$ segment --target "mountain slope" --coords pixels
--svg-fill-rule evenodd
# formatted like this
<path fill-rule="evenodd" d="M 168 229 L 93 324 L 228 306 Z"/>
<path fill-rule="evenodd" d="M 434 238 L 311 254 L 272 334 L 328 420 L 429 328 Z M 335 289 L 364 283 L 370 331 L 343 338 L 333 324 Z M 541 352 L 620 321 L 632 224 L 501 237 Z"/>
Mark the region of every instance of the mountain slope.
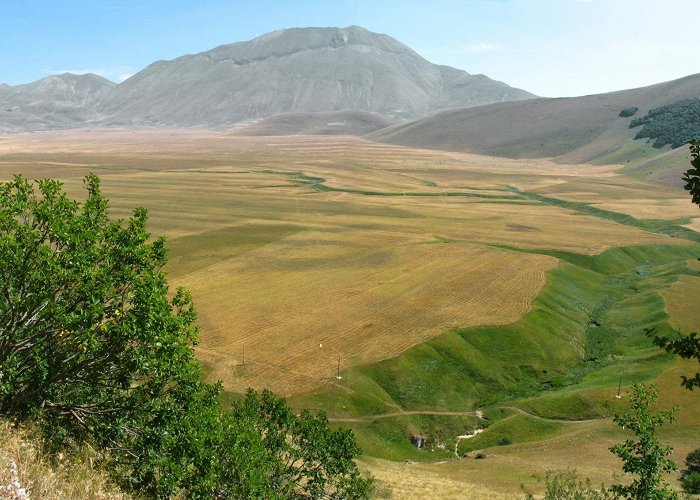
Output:
<path fill-rule="evenodd" d="M 631 118 L 618 116 L 623 108 L 638 107 L 637 116 L 643 116 L 651 109 L 687 98 L 700 96 L 700 75 L 692 75 L 681 79 L 636 89 L 573 98 L 539 99 L 501 103 L 444 112 L 424 119 L 375 132 L 366 137 L 377 141 L 409 146 L 471 152 L 517 158 L 555 157 L 564 162 L 580 162 L 614 160 L 615 153 L 626 144 L 629 149 L 640 149 L 642 145 L 628 146 L 636 131 L 628 129 Z"/>
<path fill-rule="evenodd" d="M 276 31 L 250 41 L 224 45 L 203 53 L 182 56 L 171 61 L 158 61 L 130 78 L 111 91 L 98 108 L 109 124 L 222 125 L 289 112 L 320 112 L 346 110 L 372 111 L 400 118 L 423 116 L 442 109 L 534 97 L 526 92 L 489 79 L 482 75 L 474 76 L 456 69 L 432 64 L 404 45 L 389 36 L 376 34 L 358 27 L 343 28 L 305 28 Z"/>
<path fill-rule="evenodd" d="M 363 135 L 396 124 L 396 120 L 381 114 L 364 111 L 343 110 L 345 111 L 306 113 L 283 113 L 269 117 L 248 125 L 236 132 L 239 135 Z"/>
<path fill-rule="evenodd" d="M 116 85 L 112 82 L 95 74 L 76 75 L 69 73 L 58 75 L 52 75 L 31 83 L 12 87 L 7 85 L 0 86 L 0 132 L 69 127 L 85 123 L 99 118 L 93 106 L 100 100 Z"/>

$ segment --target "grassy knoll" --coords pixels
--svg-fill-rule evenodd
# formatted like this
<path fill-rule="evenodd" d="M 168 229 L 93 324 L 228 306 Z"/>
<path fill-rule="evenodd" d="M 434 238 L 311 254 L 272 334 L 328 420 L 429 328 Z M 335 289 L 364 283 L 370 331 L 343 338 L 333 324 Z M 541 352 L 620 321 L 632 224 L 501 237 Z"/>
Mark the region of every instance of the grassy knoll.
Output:
<path fill-rule="evenodd" d="M 700 331 L 700 310 L 697 306 L 696 296 L 696 290 L 700 289 L 700 278 L 688 275 L 682 277 L 670 287 L 664 291 L 663 296 L 666 306 L 666 308 L 672 319 L 671 324 L 685 333 Z M 695 265 L 699 262 L 695 261 Z"/>
<path fill-rule="evenodd" d="M 623 143 L 620 147 L 611 152 L 595 158 L 592 162 L 597 165 L 612 164 L 633 164 L 654 158 L 659 155 L 659 150 L 653 147 L 645 141 L 637 141 L 630 139 Z"/>

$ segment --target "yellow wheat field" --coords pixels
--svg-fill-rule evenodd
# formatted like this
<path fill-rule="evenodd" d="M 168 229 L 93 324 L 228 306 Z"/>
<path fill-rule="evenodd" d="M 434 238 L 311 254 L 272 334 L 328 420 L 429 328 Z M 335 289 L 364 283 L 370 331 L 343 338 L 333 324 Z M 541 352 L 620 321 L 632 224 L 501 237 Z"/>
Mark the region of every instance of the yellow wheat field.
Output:
<path fill-rule="evenodd" d="M 195 296 L 202 319 L 203 335 L 199 356 L 213 368 L 211 377 L 238 391 L 249 387 L 272 387 L 281 392 L 289 393 L 318 386 L 336 375 L 338 355 L 343 368 L 391 357 L 452 327 L 508 323 L 516 320 L 529 309 L 531 301 L 544 284 L 546 271 L 555 265 L 556 259 L 544 256 L 509 252 L 474 244 L 451 245 L 398 235 L 349 230 L 340 232 L 305 231 L 185 276 L 179 279 Z"/>
<path fill-rule="evenodd" d="M 515 198 L 513 189 L 533 191 L 547 196 L 594 203 L 638 217 L 673 219 L 686 215 L 686 194 L 624 178 L 613 166 L 563 165 L 544 160 L 514 160 L 407 148 L 378 144 L 352 137 L 239 137 L 227 132 L 188 130 L 117 130 L 67 131 L 0 136 L 0 179 L 20 172 L 31 178 L 58 177 L 73 196 L 81 196 L 82 176 L 91 171 L 100 175 L 115 217 L 127 217 L 136 205 L 149 208 L 151 232 L 169 237 L 169 282 L 191 289 L 198 307 L 202 341 L 198 351 L 211 379 L 221 379 L 229 390 L 269 387 L 286 394 L 311 389 L 329 380 L 347 367 L 391 357 L 451 328 L 513 322 L 526 313 L 557 259 L 524 252 L 530 249 L 552 249 L 593 254 L 621 245 L 683 242 L 554 206 Z"/>

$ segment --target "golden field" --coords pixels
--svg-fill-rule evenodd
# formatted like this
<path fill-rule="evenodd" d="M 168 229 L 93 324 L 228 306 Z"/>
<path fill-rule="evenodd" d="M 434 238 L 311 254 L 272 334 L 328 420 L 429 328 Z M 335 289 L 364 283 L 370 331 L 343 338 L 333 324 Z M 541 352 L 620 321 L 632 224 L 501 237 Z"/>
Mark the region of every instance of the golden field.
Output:
<path fill-rule="evenodd" d="M 639 243 L 670 243 L 674 239 L 562 208 L 516 198 L 509 187 L 572 200 L 585 199 L 634 216 L 671 219 L 690 214 L 684 194 L 625 178 L 612 167 L 563 165 L 543 160 L 511 160 L 383 145 L 352 137 L 239 137 L 226 132 L 167 130 L 50 131 L 0 137 L 0 177 L 6 179 L 18 172 L 29 178 L 54 177 L 62 179 L 70 193 L 80 197 L 81 179 L 89 171 L 100 175 L 115 216 L 126 217 L 135 205 L 149 208 L 152 234 L 168 236 L 171 253 L 167 269 L 172 283 L 192 290 L 200 316 L 201 344 L 198 351 L 212 379 L 220 379 L 229 390 L 268 387 L 286 394 L 317 388 L 335 375 L 339 356 L 343 368 L 391 357 L 452 327 L 511 323 L 523 315 L 545 282 L 545 273 L 558 262 L 553 257 L 512 251 L 506 248 L 554 249 L 592 254 L 617 246 Z M 639 208 L 642 192 L 650 202 Z"/>
<path fill-rule="evenodd" d="M 241 137 L 224 131 L 116 130 L 66 131 L 0 136 L 0 180 L 19 173 L 29 178 L 61 178 L 71 195 L 82 197 L 82 179 L 89 171 L 99 175 L 116 217 L 127 217 L 136 205 L 149 208 L 151 233 L 168 237 L 170 282 L 192 290 L 199 315 L 201 343 L 197 350 L 211 380 L 222 380 L 226 389 L 239 392 L 249 387 L 267 387 L 286 395 L 311 391 L 334 380 L 339 360 L 341 371 L 397 355 L 452 328 L 513 323 L 527 313 L 558 259 L 528 250 L 556 250 L 593 255 L 623 245 L 689 243 L 569 209 L 517 197 L 513 189 L 595 206 L 639 218 L 682 221 L 690 228 L 700 227 L 700 217 L 684 192 L 635 180 L 618 173 L 615 166 L 564 165 L 544 160 L 515 160 L 383 145 L 352 137 Z M 362 465 L 376 477 L 383 492 L 397 498 L 513 498 L 521 493 L 520 484 L 534 485 L 532 475 L 573 466 L 596 483 L 609 482 L 620 464 L 606 449 L 625 435 L 608 419 L 563 425 L 550 439 L 488 449 L 486 461 L 468 458 L 437 463 L 397 463 L 367 458 Z M 697 395 L 678 389 L 679 376 L 695 367 L 680 361 L 656 378 L 664 398 L 660 405 L 679 404 L 686 431 L 668 434 L 678 463 L 694 445 L 691 437 L 700 430 L 700 423 L 694 415 Z M 697 329 L 700 318 L 691 312 L 698 299 L 698 277 L 684 276 L 662 294 L 673 325 L 685 330 Z M 609 390 L 593 390 L 592 398 L 609 399 Z"/>

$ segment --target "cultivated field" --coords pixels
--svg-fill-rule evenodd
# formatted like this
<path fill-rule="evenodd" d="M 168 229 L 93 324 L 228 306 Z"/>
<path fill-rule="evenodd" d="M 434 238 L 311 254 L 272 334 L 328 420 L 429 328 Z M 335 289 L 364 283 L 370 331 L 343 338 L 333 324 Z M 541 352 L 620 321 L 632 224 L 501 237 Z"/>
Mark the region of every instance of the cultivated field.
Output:
<path fill-rule="evenodd" d="M 130 130 L 49 132 L 0 137 L 0 176 L 59 177 L 71 192 L 79 196 L 82 176 L 91 171 L 100 175 L 116 216 L 126 217 L 134 206 L 144 205 L 150 210 L 152 232 L 169 236 L 171 282 L 192 289 L 199 310 L 202 342 L 199 351 L 211 378 L 223 380 L 226 388 L 241 392 L 247 387 L 268 387 L 287 394 L 316 388 L 335 376 L 339 357 L 342 370 L 393 356 L 454 327 L 511 323 L 522 317 L 545 282 L 545 273 L 556 265 L 556 258 L 512 249 L 547 249 L 594 254 L 619 245 L 673 243 L 675 239 L 519 196 L 512 189 L 599 203 L 613 199 L 605 208 L 646 218 L 671 219 L 692 214 L 683 195 L 617 175 L 613 167 L 569 166 L 541 160 L 509 160 L 389 146 L 349 137 L 240 137 L 223 132 Z M 642 193 L 649 202 L 640 209 Z"/>
<path fill-rule="evenodd" d="M 611 422 L 610 415 L 624 404 L 630 382 L 655 380 L 662 392 L 661 406 L 680 405 L 679 423 L 663 431 L 662 439 L 673 446 L 677 463 L 698 444 L 698 397 L 679 388 L 680 376 L 697 368 L 691 363 L 674 362 L 649 345 L 642 332 L 647 325 L 669 324 L 687 331 L 698 328 L 698 246 L 686 248 L 692 235 L 677 228 L 700 228 L 700 214 L 684 193 L 622 176 L 614 166 L 563 165 L 543 160 L 516 160 L 397 147 L 350 137 L 241 137 L 227 132 L 167 130 L 55 132 L 0 136 L 0 177 L 61 178 L 72 195 L 82 196 L 82 177 L 89 172 L 98 173 L 117 217 L 127 217 L 135 205 L 149 208 L 151 232 L 168 236 L 170 282 L 191 289 L 198 309 L 202 343 L 197 349 L 211 380 L 222 380 L 229 391 L 268 387 L 291 396 L 292 405 L 324 409 L 342 425 L 352 425 L 367 456 L 391 458 L 395 462 L 365 457 L 362 464 L 379 480 L 377 494 L 399 498 L 511 498 L 520 495 L 522 482 L 538 490 L 532 475 L 572 466 L 596 482 L 610 482 L 620 464 L 606 449 L 628 436 Z M 453 459 L 454 438 L 473 428 L 478 402 L 492 398 L 498 402 L 484 406 L 490 426 L 471 441 L 460 441 L 461 460 Z M 414 449 L 407 437 L 413 432 L 437 435 L 450 446 L 434 452 Z M 580 366 L 583 356 L 604 356 L 600 364 Z M 612 398 L 623 375 L 623 400 Z M 484 461 L 473 459 L 479 449 L 486 449 Z M 335 380 L 339 360 L 343 380 Z M 511 445 L 496 445 L 507 436 Z M 541 391 L 540 380 L 553 389 Z"/>

